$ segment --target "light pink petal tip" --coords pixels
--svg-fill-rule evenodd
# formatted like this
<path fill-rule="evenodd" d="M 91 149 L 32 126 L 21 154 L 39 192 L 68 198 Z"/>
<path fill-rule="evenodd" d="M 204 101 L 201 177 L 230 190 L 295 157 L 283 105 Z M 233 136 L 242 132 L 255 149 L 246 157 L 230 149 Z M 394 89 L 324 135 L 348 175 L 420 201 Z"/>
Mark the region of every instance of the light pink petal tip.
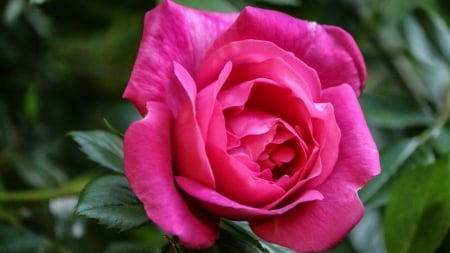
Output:
<path fill-rule="evenodd" d="M 251 39 L 264 40 L 273 42 L 283 49 L 293 53 L 308 65 L 317 71 L 322 83 L 323 88 L 335 86 L 345 83 L 350 84 L 358 96 L 363 88 L 366 76 L 366 70 L 363 58 L 353 38 L 346 32 L 338 27 L 330 26 L 323 26 L 316 23 L 296 19 L 285 14 L 273 11 L 249 7 L 246 7 L 242 12 L 236 21 L 214 45 L 210 52 L 232 41 Z"/>
<path fill-rule="evenodd" d="M 133 102 L 143 116 L 146 112 L 146 101 L 155 101 L 167 103 L 172 111 L 176 110 L 188 98 L 177 96 L 180 86 L 174 85 L 173 67 L 172 62 L 177 62 L 184 66 L 191 74 L 195 72 L 206 51 L 222 32 L 229 27 L 236 18 L 236 14 L 228 14 L 208 12 L 196 10 L 179 5 L 170 1 L 165 1 L 154 9 L 146 13 L 145 17 L 143 34 L 136 59 L 129 82 L 123 96 Z"/>
<path fill-rule="evenodd" d="M 155 102 L 149 102 L 147 108 L 149 112 L 145 118 L 132 124 L 126 133 L 124 138 L 125 164 L 125 172 L 132 189 L 144 205 L 148 217 L 167 233 L 178 236 L 182 244 L 191 248 L 203 248 L 211 246 L 216 239 L 218 223 L 218 218 L 210 217 L 209 213 L 201 213 L 194 215 L 176 188 L 174 181 L 170 141 L 171 137 L 170 132 L 170 112 L 166 105 Z"/>

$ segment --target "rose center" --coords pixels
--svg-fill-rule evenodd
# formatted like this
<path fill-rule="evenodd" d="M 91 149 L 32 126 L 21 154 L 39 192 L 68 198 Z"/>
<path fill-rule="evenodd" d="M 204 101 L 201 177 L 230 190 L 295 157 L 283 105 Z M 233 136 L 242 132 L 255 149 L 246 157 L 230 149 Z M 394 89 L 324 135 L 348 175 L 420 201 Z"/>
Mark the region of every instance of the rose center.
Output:
<path fill-rule="evenodd" d="M 280 144 L 270 143 L 263 152 L 257 160 L 258 165 L 259 164 L 261 171 L 267 170 L 267 169 L 271 171 L 274 179 L 277 179 L 284 175 L 289 174 L 289 169 L 286 165 L 291 162 L 294 158 L 296 154 L 295 149 L 290 146 L 286 143 Z"/>

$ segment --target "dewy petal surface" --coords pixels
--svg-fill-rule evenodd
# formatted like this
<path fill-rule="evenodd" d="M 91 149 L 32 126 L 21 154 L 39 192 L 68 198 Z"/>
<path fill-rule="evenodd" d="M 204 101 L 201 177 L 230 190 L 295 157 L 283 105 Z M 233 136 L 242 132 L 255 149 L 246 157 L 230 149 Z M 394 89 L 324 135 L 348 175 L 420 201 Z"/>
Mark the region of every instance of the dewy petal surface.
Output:
<path fill-rule="evenodd" d="M 186 68 L 191 75 L 195 72 L 201 60 L 210 46 L 223 31 L 227 29 L 236 18 L 236 14 L 215 13 L 191 9 L 166 0 L 154 9 L 146 13 L 145 17 L 143 34 L 139 49 L 129 82 L 123 96 L 132 101 L 141 113 L 146 114 L 146 101 L 156 101 L 166 103 L 174 113 L 187 98 L 179 94 L 179 86 L 174 84 L 173 68 L 172 62 L 178 62 Z"/>
<path fill-rule="evenodd" d="M 233 24 L 215 44 L 209 52 L 213 53 L 219 48 L 233 41 L 252 39 L 267 41 L 271 41 L 284 50 L 294 53 L 298 58 L 317 71 L 323 88 L 335 86 L 345 83 L 350 84 L 357 95 L 363 88 L 366 75 L 365 65 L 361 54 L 353 38 L 346 32 L 340 28 L 332 26 L 322 26 L 316 23 L 297 19 L 279 12 L 250 7 L 246 7 L 241 13 L 237 20 Z"/>
<path fill-rule="evenodd" d="M 144 205 L 148 217 L 157 224 L 166 232 L 178 236 L 183 245 L 194 248 L 211 246 L 216 238 L 218 222 L 218 218 L 211 218 L 209 214 L 203 213 L 201 217 L 197 217 L 190 211 L 188 206 L 176 188 L 174 182 L 174 176 L 172 170 L 172 166 L 170 123 L 170 112 L 166 105 L 155 102 L 150 102 L 147 107 L 149 112 L 145 118 L 132 124 L 126 133 L 124 139 L 125 173 L 130 183 L 132 189 Z"/>

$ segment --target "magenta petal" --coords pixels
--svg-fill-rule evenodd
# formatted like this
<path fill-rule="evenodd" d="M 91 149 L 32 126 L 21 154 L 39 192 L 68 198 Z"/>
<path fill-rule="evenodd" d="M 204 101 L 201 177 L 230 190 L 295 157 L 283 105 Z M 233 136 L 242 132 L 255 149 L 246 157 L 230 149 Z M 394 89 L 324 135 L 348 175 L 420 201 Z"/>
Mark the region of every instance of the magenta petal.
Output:
<path fill-rule="evenodd" d="M 257 220 L 262 218 L 266 218 L 285 213 L 301 203 L 323 199 L 323 195 L 317 190 L 309 190 L 304 192 L 299 196 L 290 204 L 277 209 L 271 209 L 259 208 L 245 205 L 229 198 L 214 190 L 205 187 L 192 180 L 177 175 L 176 180 L 181 189 L 194 198 L 200 201 L 213 213 L 224 218 L 236 220 Z"/>
<path fill-rule="evenodd" d="M 298 58 L 317 71 L 323 88 L 335 86 L 345 83 L 349 83 L 358 95 L 363 88 L 366 75 L 365 65 L 361 54 L 353 38 L 346 32 L 338 27 L 328 26 L 322 26 L 314 22 L 309 22 L 302 20 L 296 19 L 283 13 L 255 8 L 247 7 L 241 13 L 237 20 L 233 24 L 215 44 L 209 52 L 213 52 L 223 46 L 233 41 L 252 39 L 270 41 L 274 43 L 279 47 L 287 51 L 294 53 Z"/>
<path fill-rule="evenodd" d="M 146 13 L 143 34 L 138 53 L 127 88 L 124 93 L 124 98 L 131 100 L 143 115 L 146 115 L 146 101 L 155 101 L 167 103 L 172 111 L 176 111 L 186 98 L 179 95 L 179 88 L 174 83 L 172 62 L 176 61 L 188 69 L 190 75 L 195 72 L 201 60 L 211 45 L 231 24 L 236 19 L 236 14 L 215 13 L 191 9 L 177 4 L 171 1 L 165 1 L 154 9 Z"/>
<path fill-rule="evenodd" d="M 213 123 L 215 127 L 219 125 L 217 121 L 223 121 L 223 125 L 224 125 L 224 119 L 217 120 L 218 116 L 223 118 L 223 115 L 217 115 L 223 113 L 216 110 L 221 106 L 217 102 L 217 97 L 222 87 L 225 83 L 232 69 L 232 62 L 227 62 L 224 66 L 220 73 L 215 81 L 206 87 L 201 90 L 198 95 L 197 99 L 195 103 L 196 108 L 198 124 L 204 138 L 206 138 L 209 134 L 213 135 L 216 133 L 211 133 L 211 131 L 208 131 Z M 225 134 L 225 131 L 217 131 L 221 134 Z M 225 127 L 222 125 L 221 129 Z"/>
<path fill-rule="evenodd" d="M 338 160 L 335 166 L 335 171 L 339 171 L 339 175 L 349 183 L 353 184 L 355 189 L 359 189 L 369 181 L 374 176 L 380 173 L 380 164 L 378 150 L 369 130 L 359 103 L 354 93 L 349 85 L 340 85 L 342 86 L 327 88 L 323 93 L 322 100 L 333 104 L 336 120 L 341 131 L 341 141 L 339 147 L 339 155 Z"/>
<path fill-rule="evenodd" d="M 181 86 L 189 99 L 183 106 L 175 117 L 173 128 L 173 144 L 175 168 L 178 173 L 196 180 L 210 187 L 214 187 L 214 181 L 213 174 L 210 167 L 206 153 L 204 141 L 199 128 L 196 116 L 195 99 L 196 101 L 197 93 L 196 86 L 194 81 L 184 67 L 175 62 L 174 63 L 174 72 Z"/>
<path fill-rule="evenodd" d="M 173 144 L 175 168 L 178 174 L 194 179 L 203 184 L 210 187 L 215 187 L 215 182 L 213 173 L 211 170 L 205 148 L 205 143 L 202 137 L 196 121 L 194 112 L 192 106 L 186 105 L 181 111 L 178 118 L 175 119 L 173 126 L 174 130 L 173 133 L 174 137 Z"/>
<path fill-rule="evenodd" d="M 333 104 L 335 116 L 341 132 L 341 141 L 339 147 L 339 155 L 334 169 L 326 180 L 316 189 L 324 195 L 324 200 L 305 203 L 287 213 L 261 222 L 255 222 L 251 224 L 253 231 L 263 239 L 303 252 L 314 252 L 328 249 L 336 245 L 351 229 L 359 221 L 363 214 L 363 207 L 356 193 L 365 183 L 375 175 L 379 173 L 380 169 L 377 149 L 369 131 L 354 91 L 349 85 L 345 84 L 340 86 L 329 88 L 323 91 L 322 101 Z"/>
<path fill-rule="evenodd" d="M 300 97 L 305 97 L 316 99 L 320 93 L 320 82 L 316 72 L 290 52 L 279 47 L 270 41 L 256 40 L 251 39 L 247 40 L 233 41 L 213 51 L 211 51 L 206 55 L 204 60 L 201 64 L 200 69 L 205 69 L 208 71 L 202 71 L 197 74 L 196 79 L 200 87 L 209 84 L 214 79 L 224 66 L 226 62 L 231 61 L 235 69 L 236 75 L 232 81 L 234 83 L 240 83 L 260 78 L 264 78 L 278 82 L 284 86 L 289 87 L 294 93 L 298 93 Z"/>
<path fill-rule="evenodd" d="M 324 196 L 323 200 L 309 202 L 300 204 L 294 209 L 284 214 L 258 222 L 251 222 L 250 225 L 253 231 L 264 240 L 282 245 L 300 252 L 317 252 L 332 248 L 334 246 L 348 234 L 348 233 L 361 218 L 364 211 L 363 207 L 354 189 L 345 186 L 345 182 L 341 182 L 336 180 L 329 180 L 323 186 L 318 189 Z"/>
<path fill-rule="evenodd" d="M 256 206 L 262 206 L 279 198 L 285 193 L 284 189 L 269 181 L 256 177 L 251 169 L 248 169 L 247 166 L 231 156 L 224 150 L 213 145 L 209 145 L 206 149 L 211 163 L 216 182 L 216 191 L 244 205 Z"/>
<path fill-rule="evenodd" d="M 339 156 L 339 152 L 341 136 L 341 132 L 335 115 L 333 106 L 329 103 L 316 103 L 315 106 L 314 117 L 312 118 L 314 135 L 314 139 L 317 143 L 319 150 L 319 156 L 320 162 L 316 163 L 311 172 L 310 176 L 313 176 L 306 186 L 308 187 L 314 187 L 324 181 L 332 173 L 335 168 L 336 162 Z"/>
<path fill-rule="evenodd" d="M 194 215 L 175 187 L 172 166 L 170 123 L 170 112 L 166 105 L 154 102 L 150 102 L 147 106 L 149 113 L 145 118 L 132 124 L 125 134 L 124 140 L 125 162 L 124 160 L 125 173 L 130 183 L 132 189 L 144 205 L 148 217 L 158 225 L 163 230 L 168 233 L 178 236 L 182 244 L 189 247 L 207 247 L 212 245 L 217 235 L 218 218 L 210 218 L 210 215 L 206 213 L 200 213 L 201 217 Z"/>

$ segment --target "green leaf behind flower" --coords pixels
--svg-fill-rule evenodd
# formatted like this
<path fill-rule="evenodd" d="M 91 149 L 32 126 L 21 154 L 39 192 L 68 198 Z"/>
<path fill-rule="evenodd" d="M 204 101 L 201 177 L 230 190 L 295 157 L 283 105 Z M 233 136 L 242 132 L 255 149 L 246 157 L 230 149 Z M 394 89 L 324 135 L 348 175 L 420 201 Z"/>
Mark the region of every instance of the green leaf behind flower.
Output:
<path fill-rule="evenodd" d="M 47 251 L 51 243 L 45 238 L 30 231 L 26 229 L 0 224 L 0 253 L 13 253 L 34 252 L 38 253 Z"/>
<path fill-rule="evenodd" d="M 188 249 L 180 246 L 176 238 L 171 238 L 162 251 L 162 253 L 227 253 L 231 252 L 248 253 L 293 253 L 293 251 L 283 247 L 268 243 L 256 237 L 250 229 L 246 222 L 240 222 L 225 220 L 220 225 L 219 236 L 213 247 L 206 249 Z"/>
<path fill-rule="evenodd" d="M 123 144 L 121 139 L 115 135 L 105 131 L 97 130 L 91 131 L 73 131 L 68 134 L 80 145 L 80 149 L 93 161 L 99 163 L 99 164 L 116 172 L 123 173 L 123 153 L 122 148 Z"/>
<path fill-rule="evenodd" d="M 434 252 L 448 232 L 450 227 L 450 155 L 448 155 L 436 163 L 429 166 L 415 169 L 404 174 L 394 185 L 389 203 L 387 207 L 384 225 L 385 225 L 385 236 L 386 246 L 389 253 L 413 253 Z"/>
<path fill-rule="evenodd" d="M 383 202 L 384 200 L 380 200 L 380 196 L 385 196 L 384 192 L 389 191 L 390 188 L 386 187 L 391 180 L 393 178 L 397 175 L 401 167 L 405 162 L 417 149 L 420 143 L 417 138 L 411 138 L 409 139 L 405 139 L 392 144 L 392 145 L 381 151 L 381 163 L 382 173 L 376 177 L 365 186 L 359 193 L 360 197 L 367 206 L 379 206 L 379 201 Z"/>
<path fill-rule="evenodd" d="M 95 179 L 87 185 L 81 194 L 76 210 L 77 214 L 98 220 L 98 222 L 113 228 L 117 228 L 121 230 L 126 230 L 137 227 L 148 221 L 143 205 L 138 200 L 130 188 L 127 180 L 124 176 L 118 175 L 107 175 Z"/>
<path fill-rule="evenodd" d="M 191 7 L 192 8 L 211 11 L 224 12 L 235 12 L 239 11 L 234 5 L 229 2 L 225 0 L 210 0 L 206 1 L 202 0 L 174 0 L 174 2 L 176 2 L 182 5 Z M 158 0 L 158 2 L 162 2 L 162 0 Z"/>
<path fill-rule="evenodd" d="M 400 97 L 385 95 L 362 94 L 360 97 L 360 102 L 365 114 L 370 116 L 367 120 L 372 125 L 378 127 L 382 127 L 398 129 L 408 127 L 425 126 L 429 124 L 433 121 L 433 116 L 431 115 L 412 100 L 408 100 Z"/>

